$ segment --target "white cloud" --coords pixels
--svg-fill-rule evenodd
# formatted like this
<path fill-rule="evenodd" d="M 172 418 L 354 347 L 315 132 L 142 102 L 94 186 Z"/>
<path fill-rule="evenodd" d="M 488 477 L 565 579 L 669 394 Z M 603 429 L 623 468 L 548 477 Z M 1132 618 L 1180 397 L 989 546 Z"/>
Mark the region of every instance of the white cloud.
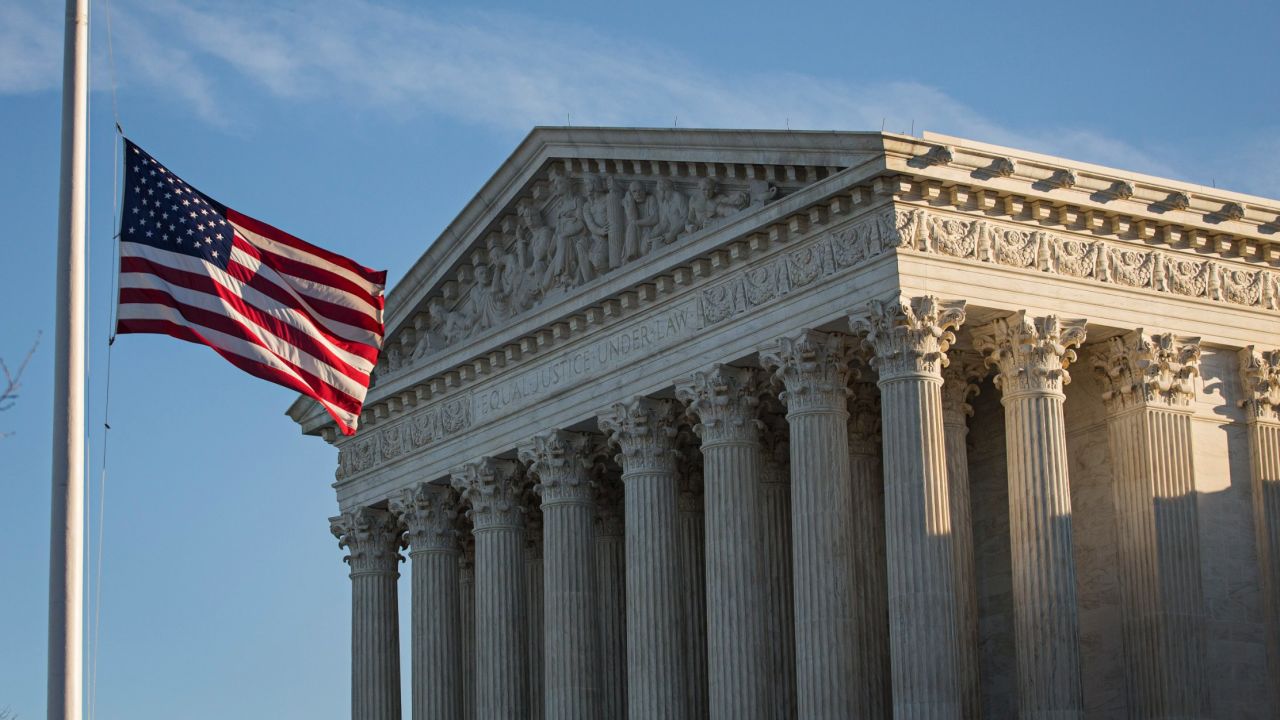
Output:
<path fill-rule="evenodd" d="M 14 2 L 0 5 L 0 94 L 37 91 L 56 86 L 60 81 L 63 14 L 56 11 L 56 6 L 38 7 L 43 12 L 37 12 L 37 7 Z"/>
<path fill-rule="evenodd" d="M 1186 156 L 1160 161 L 1136 145 L 1098 131 L 1070 127 L 1012 128 L 962 103 L 936 87 L 909 81 L 850 82 L 806 73 L 736 74 L 707 67 L 661 45 L 625 41 L 584 25 L 542 21 L 517 14 L 475 13 L 447 16 L 415 6 L 395 7 L 367 0 L 316 0 L 310 3 L 273 5 L 229 0 L 214 5 L 166 0 L 116 0 L 114 27 L 122 82 L 148 86 L 183 99 L 203 120 L 223 126 L 245 121 L 226 117 L 220 107 L 248 108 L 251 123 L 253 102 L 263 94 L 293 102 L 337 102 L 401 117 L 435 115 L 516 133 L 538 124 L 612 125 L 826 129 L 931 130 L 1165 176 L 1184 176 L 1177 167 L 1205 168 Z M 56 40 L 25 11 L 0 10 L 0 27 L 18 27 L 0 31 L 0 58 L 30 57 L 24 70 L 0 62 L 0 91 L 28 91 L 55 84 Z M 1280 193 L 1280 179 L 1265 171 L 1257 177 L 1235 178 L 1240 186 Z"/>

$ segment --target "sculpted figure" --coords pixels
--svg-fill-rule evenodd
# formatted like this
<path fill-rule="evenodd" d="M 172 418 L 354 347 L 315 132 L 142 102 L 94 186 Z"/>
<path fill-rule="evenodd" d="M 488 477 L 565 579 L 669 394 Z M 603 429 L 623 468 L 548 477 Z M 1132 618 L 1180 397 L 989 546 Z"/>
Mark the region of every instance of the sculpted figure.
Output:
<path fill-rule="evenodd" d="M 777 196 L 778 188 L 765 180 L 759 179 L 753 179 L 748 182 L 748 192 L 750 199 L 750 207 L 760 207 L 772 201 Z"/>
<path fill-rule="evenodd" d="M 422 357 L 430 352 L 441 349 L 458 336 L 458 323 L 456 315 L 450 312 L 445 308 L 442 298 L 435 296 L 428 301 L 428 316 L 425 324 L 418 332 L 418 338 L 412 355 L 416 358 Z M 415 321 L 415 328 L 419 323 Z"/>
<path fill-rule="evenodd" d="M 597 273 L 602 273 L 619 266 L 622 260 L 623 227 L 620 195 L 611 176 L 602 181 L 599 176 L 589 175 L 583 179 L 586 200 L 583 207 L 583 221 L 591 235 L 591 244 L 589 250 L 592 265 Z"/>
<path fill-rule="evenodd" d="M 682 193 L 675 189 L 669 178 L 661 177 L 657 180 L 657 190 L 658 220 L 651 232 L 651 236 L 664 244 L 669 244 L 675 241 L 684 230 L 689 211 L 689 202 Z"/>
<path fill-rule="evenodd" d="M 508 318 L 511 314 L 507 294 L 498 275 L 490 264 L 476 265 L 475 272 L 476 281 L 468 297 L 464 314 L 469 322 L 468 332 L 488 329 Z"/>
<path fill-rule="evenodd" d="M 686 231 L 692 232 L 705 228 L 716 219 L 726 217 L 747 206 L 747 198 L 742 192 L 721 193 L 718 183 L 712 178 L 708 177 L 700 180 L 698 184 L 698 191 L 690 201 Z"/>
<path fill-rule="evenodd" d="M 415 343 L 411 353 L 412 359 L 420 359 L 436 348 L 442 346 L 442 340 L 439 336 L 438 330 L 433 327 L 437 320 L 436 316 L 432 314 L 425 315 L 420 314 L 414 318 L 415 338 Z"/>
<path fill-rule="evenodd" d="M 653 241 L 652 233 L 659 221 L 658 207 L 655 198 L 649 196 L 639 182 L 633 180 L 629 186 L 623 206 L 626 222 L 624 242 L 624 258 L 629 261 L 648 253 Z"/>
<path fill-rule="evenodd" d="M 587 230 L 583 217 L 584 201 L 573 192 L 571 179 L 558 172 L 553 172 L 550 177 L 553 196 L 549 208 L 554 220 L 556 251 L 553 257 L 554 274 L 559 284 L 570 287 L 594 280 L 595 275 L 590 256 L 591 237 Z"/>

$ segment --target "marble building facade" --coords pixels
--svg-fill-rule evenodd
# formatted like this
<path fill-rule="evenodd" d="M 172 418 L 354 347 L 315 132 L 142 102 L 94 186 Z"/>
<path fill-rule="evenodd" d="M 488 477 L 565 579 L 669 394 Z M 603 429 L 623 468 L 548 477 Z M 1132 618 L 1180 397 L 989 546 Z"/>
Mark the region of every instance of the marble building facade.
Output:
<path fill-rule="evenodd" d="M 333 531 L 346 551 L 352 591 L 352 716 L 363 720 L 561 718 L 1273 718 L 1280 708 L 1280 202 L 944 136 L 875 133 L 536 128 L 388 295 L 386 341 L 357 435 L 341 437 L 319 407 L 302 398 L 289 409 L 296 423 L 339 449 Z M 410 628 L 399 627 L 399 604 L 410 603 Z"/>

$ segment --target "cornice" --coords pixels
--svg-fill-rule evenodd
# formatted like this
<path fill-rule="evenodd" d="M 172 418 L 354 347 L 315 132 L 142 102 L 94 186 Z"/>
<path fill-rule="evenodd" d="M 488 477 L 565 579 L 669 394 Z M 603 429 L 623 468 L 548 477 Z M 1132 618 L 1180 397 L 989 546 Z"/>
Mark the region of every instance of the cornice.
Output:
<path fill-rule="evenodd" d="M 897 220 L 911 226 L 896 251 L 928 253 L 951 260 L 984 262 L 1150 291 L 1173 293 L 1200 301 L 1275 311 L 1280 290 L 1280 253 L 1266 215 L 1280 206 L 1272 201 L 1068 161 L 990 146 L 877 134 L 816 134 L 830 144 L 856 135 L 862 151 L 872 138 L 884 144 L 881 157 L 830 175 L 761 208 L 742 213 L 633 263 L 622 271 L 598 279 L 502 327 L 497 327 L 372 389 L 361 427 L 372 427 L 406 413 L 425 401 L 437 402 L 487 375 L 514 367 L 699 287 L 718 292 L 751 293 L 736 271 L 769 256 L 784 257 L 788 247 L 889 204 L 922 213 L 913 221 L 901 212 Z M 535 173 L 544 171 L 550 156 L 572 146 L 582 162 L 597 162 L 607 150 L 619 158 L 631 147 L 653 148 L 652 136 L 621 142 L 627 132 L 604 129 L 540 129 L 531 134 L 489 185 L 510 174 L 508 206 Z M 669 136 L 661 151 L 683 159 L 645 162 L 695 163 L 708 161 L 686 159 L 705 151 L 708 158 L 734 142 L 745 153 L 749 132 L 733 132 L 714 143 L 680 145 L 697 135 Z M 337 440 L 325 416 L 307 401 L 298 400 L 288 412 L 306 431 Z M 1007 232 L 1027 242 L 1021 247 L 999 248 L 999 243 L 976 235 Z M 933 230 L 931 223 L 975 233 L 972 242 Z M 422 298 L 398 287 L 387 304 L 390 318 L 401 298 Z M 791 150 L 757 150 L 775 160 L 796 159 Z M 880 244 L 887 246 L 898 228 L 884 228 Z M 1243 214 L 1221 213 L 1229 202 L 1239 205 Z M 949 152 L 919 160 L 940 144 Z M 472 228 L 473 246 L 489 234 Z M 814 154 L 837 152 L 816 142 Z M 433 275 L 439 281 L 449 269 L 438 266 Z M 737 298 L 734 306 L 751 307 L 750 299 Z M 592 137 L 591 143 L 572 143 L 573 138 Z M 512 161 L 525 170 L 513 175 Z M 814 256 L 810 262 L 833 263 Z"/>

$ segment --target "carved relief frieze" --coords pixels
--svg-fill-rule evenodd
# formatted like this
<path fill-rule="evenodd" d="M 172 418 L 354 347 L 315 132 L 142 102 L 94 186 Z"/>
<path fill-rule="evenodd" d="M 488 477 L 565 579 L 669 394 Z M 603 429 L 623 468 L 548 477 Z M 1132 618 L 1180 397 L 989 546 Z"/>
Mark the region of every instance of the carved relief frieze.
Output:
<path fill-rule="evenodd" d="M 420 408 L 393 423 L 377 426 L 360 433 L 339 448 L 337 479 L 342 480 L 393 460 L 408 452 L 426 448 L 456 436 L 472 426 L 472 401 L 469 393 L 446 398 Z"/>
<path fill-rule="evenodd" d="M 652 176 L 626 172 L 628 163 L 612 162 L 614 172 L 604 172 L 610 163 L 582 160 L 553 165 L 545 182 L 535 182 L 532 195 L 517 202 L 513 215 L 503 218 L 485 246 L 442 294 L 431 297 L 412 325 L 387 342 L 378 374 L 395 374 L 451 344 L 462 342 L 534 309 L 548 299 L 559 297 L 741 212 L 761 207 L 807 183 L 790 172 L 786 180 L 750 167 L 730 167 L 730 176 Z M 830 172 L 829 168 L 813 168 L 801 172 L 810 182 Z M 802 274 L 815 272 L 798 257 L 795 272 Z"/>

